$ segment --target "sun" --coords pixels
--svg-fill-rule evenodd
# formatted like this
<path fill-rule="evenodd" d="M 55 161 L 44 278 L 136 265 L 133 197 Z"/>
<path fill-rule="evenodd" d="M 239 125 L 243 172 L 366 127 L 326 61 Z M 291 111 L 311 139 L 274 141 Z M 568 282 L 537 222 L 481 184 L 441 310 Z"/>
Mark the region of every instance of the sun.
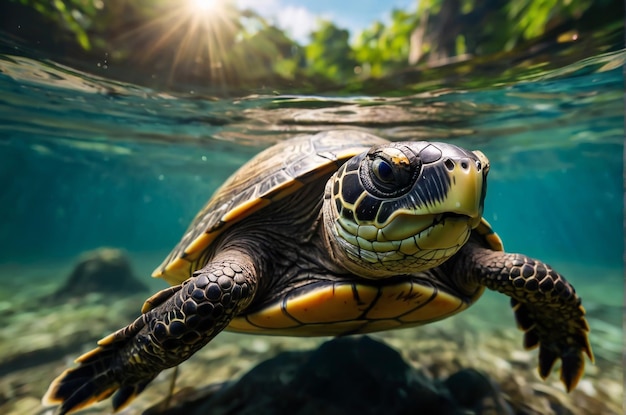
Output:
<path fill-rule="evenodd" d="M 143 46 L 137 54 L 137 58 L 154 64 L 156 74 L 162 68 L 169 67 L 169 83 L 174 77 L 200 79 L 210 85 L 224 85 L 237 82 L 239 77 L 256 69 L 254 54 L 243 54 L 241 45 L 245 38 L 245 26 L 246 12 L 238 9 L 235 0 L 162 0 L 154 18 L 144 25 L 136 28 L 127 34 L 125 38 Z"/>
<path fill-rule="evenodd" d="M 218 0 L 187 0 L 188 5 L 187 6 L 190 12 L 200 12 L 205 13 L 211 11 L 217 7 Z"/>

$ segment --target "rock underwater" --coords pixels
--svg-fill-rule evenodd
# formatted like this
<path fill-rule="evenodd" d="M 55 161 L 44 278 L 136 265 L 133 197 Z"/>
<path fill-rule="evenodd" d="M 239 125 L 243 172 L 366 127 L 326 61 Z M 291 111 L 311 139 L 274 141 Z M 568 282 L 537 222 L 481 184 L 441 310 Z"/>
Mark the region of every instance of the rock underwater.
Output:
<path fill-rule="evenodd" d="M 157 405 L 146 411 L 143 415 L 171 415 L 183 413 L 190 415 L 220 415 L 285 414 L 304 415 L 323 414 L 332 415 L 417 414 L 450 415 L 473 414 L 514 414 L 500 396 L 499 390 L 487 376 L 472 369 L 464 369 L 454 374 L 444 381 L 433 380 L 404 361 L 398 352 L 385 344 L 368 336 L 336 337 L 312 351 L 284 352 L 259 364 L 235 382 L 210 386 L 193 392 L 183 391 L 173 397 L 168 409 L 159 409 L 164 405 Z"/>
<path fill-rule="evenodd" d="M 57 300 L 72 297 L 82 297 L 91 292 L 106 293 L 132 294 L 149 289 L 134 276 L 130 260 L 125 252 L 121 249 L 102 247 L 82 254 L 74 268 L 64 284 L 49 297 Z"/>

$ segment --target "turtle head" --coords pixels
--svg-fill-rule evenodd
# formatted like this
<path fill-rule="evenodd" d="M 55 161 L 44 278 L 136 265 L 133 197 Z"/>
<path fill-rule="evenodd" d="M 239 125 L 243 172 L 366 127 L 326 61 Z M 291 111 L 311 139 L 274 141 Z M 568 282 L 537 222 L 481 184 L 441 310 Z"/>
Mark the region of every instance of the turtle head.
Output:
<path fill-rule="evenodd" d="M 467 241 L 471 232 L 481 221 L 486 189 L 486 179 L 489 166 L 488 159 L 479 151 L 472 152 L 450 144 L 429 142 L 398 142 L 377 146 L 347 161 L 330 179 L 326 188 L 324 204 L 325 231 L 335 259 L 352 273 L 370 278 L 382 278 L 394 275 L 418 272 L 438 266 L 457 252 Z"/>

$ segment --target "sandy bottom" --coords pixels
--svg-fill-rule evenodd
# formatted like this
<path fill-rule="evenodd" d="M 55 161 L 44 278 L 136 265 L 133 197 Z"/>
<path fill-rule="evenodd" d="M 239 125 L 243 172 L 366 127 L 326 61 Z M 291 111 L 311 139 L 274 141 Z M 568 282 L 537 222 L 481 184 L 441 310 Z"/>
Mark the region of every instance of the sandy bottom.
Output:
<path fill-rule="evenodd" d="M 507 297 L 489 292 L 467 312 L 444 321 L 419 328 L 380 333 L 373 336 L 399 351 L 405 360 L 434 379 L 443 379 L 463 368 L 474 368 L 487 373 L 500 387 L 504 397 L 519 414 L 622 414 L 624 376 L 622 363 L 623 335 L 621 324 L 623 304 L 622 270 L 585 267 L 576 267 L 573 274 L 594 276 L 593 284 L 584 284 L 588 280 L 574 282 L 587 310 L 596 362 L 587 364 L 585 375 L 576 390 L 568 395 L 560 383 L 557 368 L 546 381 L 541 380 L 536 372 L 537 352 L 523 350 L 522 333 L 517 331 Z M 71 261 L 51 264 L 7 264 L 0 266 L 0 382 L 0 413 L 10 415 L 54 413 L 53 409 L 41 407 L 40 400 L 51 380 L 71 364 L 74 358 L 95 346 L 95 341 L 132 320 L 137 314 L 149 291 L 120 299 L 95 293 L 61 303 L 50 304 L 40 299 L 57 288 L 71 271 Z M 314 349 L 329 338 L 287 338 L 223 333 L 180 367 L 175 389 L 195 388 L 236 379 L 261 362 L 283 351 Z M 169 389 L 171 370 L 163 372 L 122 414 L 138 414 L 161 401 Z M 147 256 L 135 260 L 136 275 L 147 275 L 159 258 Z M 91 414 L 105 414 L 111 411 L 110 402 L 106 400 L 83 412 Z M 150 287 L 155 290 L 164 287 L 160 281 L 150 281 Z M 567 275 L 566 264 L 559 268 Z"/>

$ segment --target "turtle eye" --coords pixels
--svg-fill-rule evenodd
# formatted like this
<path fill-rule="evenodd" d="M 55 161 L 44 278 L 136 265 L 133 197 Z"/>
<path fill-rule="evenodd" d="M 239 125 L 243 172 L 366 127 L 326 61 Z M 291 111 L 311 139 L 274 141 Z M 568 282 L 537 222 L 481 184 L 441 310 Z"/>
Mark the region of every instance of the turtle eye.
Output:
<path fill-rule="evenodd" d="M 421 163 L 416 155 L 406 146 L 402 146 L 390 144 L 381 148 L 376 148 L 370 151 L 365 159 L 363 159 L 359 173 L 360 180 L 364 188 L 370 195 L 380 198 L 398 197 L 409 191 L 419 175 L 421 167 Z"/>
<path fill-rule="evenodd" d="M 381 158 L 378 158 L 373 161 L 372 166 L 372 170 L 375 176 L 381 181 L 385 183 L 392 183 L 394 180 L 394 174 L 392 166 L 386 161 Z"/>

